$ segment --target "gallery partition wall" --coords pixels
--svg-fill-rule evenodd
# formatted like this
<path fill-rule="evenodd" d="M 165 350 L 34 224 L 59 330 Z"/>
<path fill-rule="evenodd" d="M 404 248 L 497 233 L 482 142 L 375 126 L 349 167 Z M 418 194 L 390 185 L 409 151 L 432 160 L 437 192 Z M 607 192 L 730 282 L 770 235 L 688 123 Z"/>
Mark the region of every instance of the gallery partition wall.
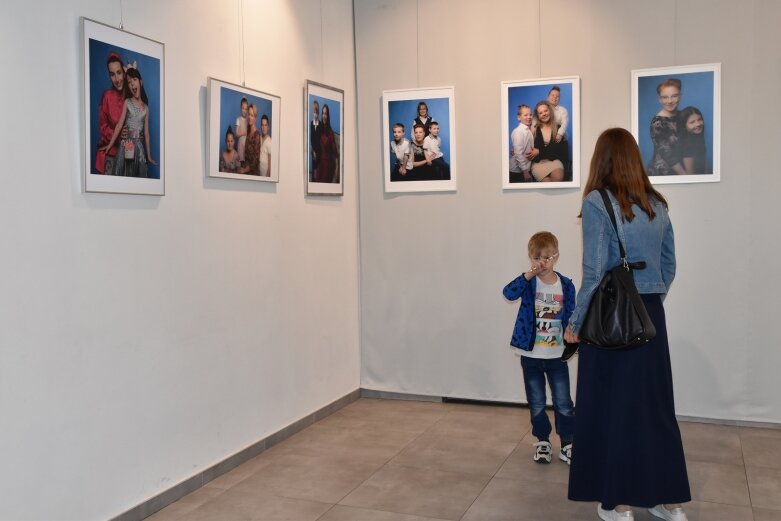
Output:
<path fill-rule="evenodd" d="M 8 80 L 2 90 L 8 101 L 3 113 L 10 123 L 3 131 L 2 152 L 23 158 L 10 167 L 0 209 L 4 223 L 0 267 L 4 278 L 0 310 L 0 441 L 4 471 L 0 481 L 0 519 L 107 520 L 199 475 L 207 469 L 359 389 L 357 188 L 352 5 L 349 0 L 309 1 L 43 1 L 4 3 L 0 9 L 0 60 Z M 96 38 L 96 106 L 112 85 L 107 60 L 113 51 L 128 65 L 135 64 L 145 83 L 148 107 L 155 112 L 149 126 L 151 159 L 164 169 L 164 195 L 138 195 L 139 177 L 113 178 L 125 193 L 83 192 L 83 177 L 92 174 L 97 143 L 85 152 L 82 122 L 84 109 L 81 17 L 104 24 L 109 29 Z M 343 92 L 343 195 L 307 196 L 304 172 L 304 90 L 307 79 L 339 87 Z M 208 160 L 224 151 L 228 125 L 235 133 L 244 95 L 257 109 L 255 128 L 262 135 L 262 115 L 268 116 L 271 157 L 269 182 L 254 181 L 266 171 L 217 178 Z M 144 61 L 134 38 L 118 38 L 120 23 L 126 32 L 157 43 L 164 61 Z M 223 109 L 209 113 L 209 77 L 230 86 Z M 162 89 L 153 88 L 156 69 L 164 86 L 164 127 L 157 125 Z M 217 123 L 215 146 L 210 152 L 209 119 Z"/>
<path fill-rule="evenodd" d="M 771 23 L 781 12 L 773 1 L 665 0 L 649 3 L 614 0 L 496 0 L 486 4 L 455 0 L 355 1 L 360 160 L 362 356 L 362 387 L 379 391 L 512 402 L 525 402 L 518 360 L 508 348 L 518 304 L 503 299 L 502 287 L 527 268 L 526 243 L 534 232 L 547 229 L 559 236 L 560 255 L 556 269 L 581 281 L 581 231 L 578 213 L 593 147 L 599 133 L 612 125 L 632 129 L 632 70 L 661 67 L 676 75 L 676 66 L 720 63 L 721 110 L 720 181 L 656 185 L 669 201 L 677 248 L 678 273 L 666 302 L 678 414 L 704 418 L 781 423 L 780 381 L 775 375 L 781 362 L 773 327 L 781 307 L 773 296 L 780 287 L 775 261 L 780 251 L 775 225 L 779 218 L 776 142 L 781 103 L 770 93 L 781 77 L 773 51 L 781 42 Z M 579 77 L 580 95 L 580 155 L 572 160 L 581 171 L 581 187 L 503 189 L 507 147 L 502 135 L 502 85 L 549 85 L 561 77 Z M 379 134 L 388 132 L 377 104 L 386 90 L 434 88 L 453 85 L 456 108 L 458 149 L 450 152 L 458 163 L 458 188 L 448 192 L 397 194 L 383 189 L 387 154 Z M 686 77 L 680 105 L 708 103 L 700 86 L 686 92 Z M 577 372 L 576 360 L 570 367 L 573 378 Z"/>

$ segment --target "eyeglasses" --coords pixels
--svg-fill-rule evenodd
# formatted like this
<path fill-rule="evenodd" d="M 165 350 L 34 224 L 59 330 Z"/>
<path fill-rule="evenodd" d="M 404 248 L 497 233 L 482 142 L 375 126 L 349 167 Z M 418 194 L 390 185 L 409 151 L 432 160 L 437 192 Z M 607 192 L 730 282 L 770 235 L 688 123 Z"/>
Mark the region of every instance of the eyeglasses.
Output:
<path fill-rule="evenodd" d="M 660 99 L 665 102 L 671 101 L 675 101 L 679 100 L 680 96 L 679 94 L 675 94 L 677 95 L 661 96 L 660 95 Z"/>
<path fill-rule="evenodd" d="M 536 256 L 532 258 L 532 260 L 537 261 L 541 261 L 547 263 L 551 262 L 558 257 L 559 253 L 555 253 L 554 255 L 550 256 L 542 257 L 544 256 Z"/>

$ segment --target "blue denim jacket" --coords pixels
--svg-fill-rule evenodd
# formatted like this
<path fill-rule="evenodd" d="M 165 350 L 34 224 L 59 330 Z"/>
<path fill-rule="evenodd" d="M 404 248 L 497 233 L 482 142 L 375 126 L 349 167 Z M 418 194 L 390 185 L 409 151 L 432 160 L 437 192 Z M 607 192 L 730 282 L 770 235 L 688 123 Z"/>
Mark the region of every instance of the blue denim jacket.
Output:
<path fill-rule="evenodd" d="M 624 245 L 629 262 L 645 261 L 646 265 L 645 269 L 633 271 L 635 283 L 640 294 L 666 294 L 674 278 L 676 267 L 673 230 L 668 213 L 663 204 L 651 199 L 656 216 L 652 221 L 638 205 L 633 205 L 634 219 L 630 222 L 623 221 L 618 203 L 613 194 L 608 191 L 617 221 L 618 232 Z M 581 287 L 578 292 L 576 307 L 570 319 L 574 333 L 578 331 L 584 318 L 594 292 L 607 271 L 621 262 L 618 241 L 599 191 L 595 190 L 586 195 L 582 208 L 583 256 L 583 277 Z"/>
<path fill-rule="evenodd" d="M 529 280 L 522 274 L 506 285 L 503 291 L 505 298 L 512 301 L 522 298 L 512 336 L 510 344 L 514 347 L 527 351 L 533 350 L 536 336 L 535 309 L 534 311 L 536 288 L 536 275 Z M 554 318 L 562 320 L 562 330 L 566 328 L 575 304 L 575 287 L 570 279 L 556 272 L 561 282 L 564 300 L 564 306 Z"/>

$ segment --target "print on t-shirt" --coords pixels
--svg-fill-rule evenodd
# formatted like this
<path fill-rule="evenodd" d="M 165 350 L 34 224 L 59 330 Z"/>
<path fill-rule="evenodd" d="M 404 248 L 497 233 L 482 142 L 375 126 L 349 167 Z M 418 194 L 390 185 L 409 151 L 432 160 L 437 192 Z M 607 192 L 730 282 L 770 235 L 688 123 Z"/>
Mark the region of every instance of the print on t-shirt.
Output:
<path fill-rule="evenodd" d="M 536 292 L 535 301 L 535 314 L 536 330 L 535 347 L 558 347 L 563 345 L 561 320 L 554 317 L 560 313 L 563 307 L 563 294 L 549 291 L 552 286 L 545 285 L 548 288 L 540 289 Z"/>

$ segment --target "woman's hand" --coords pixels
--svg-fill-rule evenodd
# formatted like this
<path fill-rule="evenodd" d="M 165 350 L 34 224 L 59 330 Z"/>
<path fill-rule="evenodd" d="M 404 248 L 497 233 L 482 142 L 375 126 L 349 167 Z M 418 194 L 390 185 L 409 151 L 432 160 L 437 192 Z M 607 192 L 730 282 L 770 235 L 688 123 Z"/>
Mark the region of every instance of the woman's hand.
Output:
<path fill-rule="evenodd" d="M 581 341 L 579 336 L 573 332 L 573 329 L 571 325 L 568 325 L 564 333 L 564 340 L 569 343 L 578 343 Z"/>
<path fill-rule="evenodd" d="M 538 148 L 533 148 L 528 152 L 525 154 L 526 159 L 531 160 L 538 156 L 540 152 Z"/>

